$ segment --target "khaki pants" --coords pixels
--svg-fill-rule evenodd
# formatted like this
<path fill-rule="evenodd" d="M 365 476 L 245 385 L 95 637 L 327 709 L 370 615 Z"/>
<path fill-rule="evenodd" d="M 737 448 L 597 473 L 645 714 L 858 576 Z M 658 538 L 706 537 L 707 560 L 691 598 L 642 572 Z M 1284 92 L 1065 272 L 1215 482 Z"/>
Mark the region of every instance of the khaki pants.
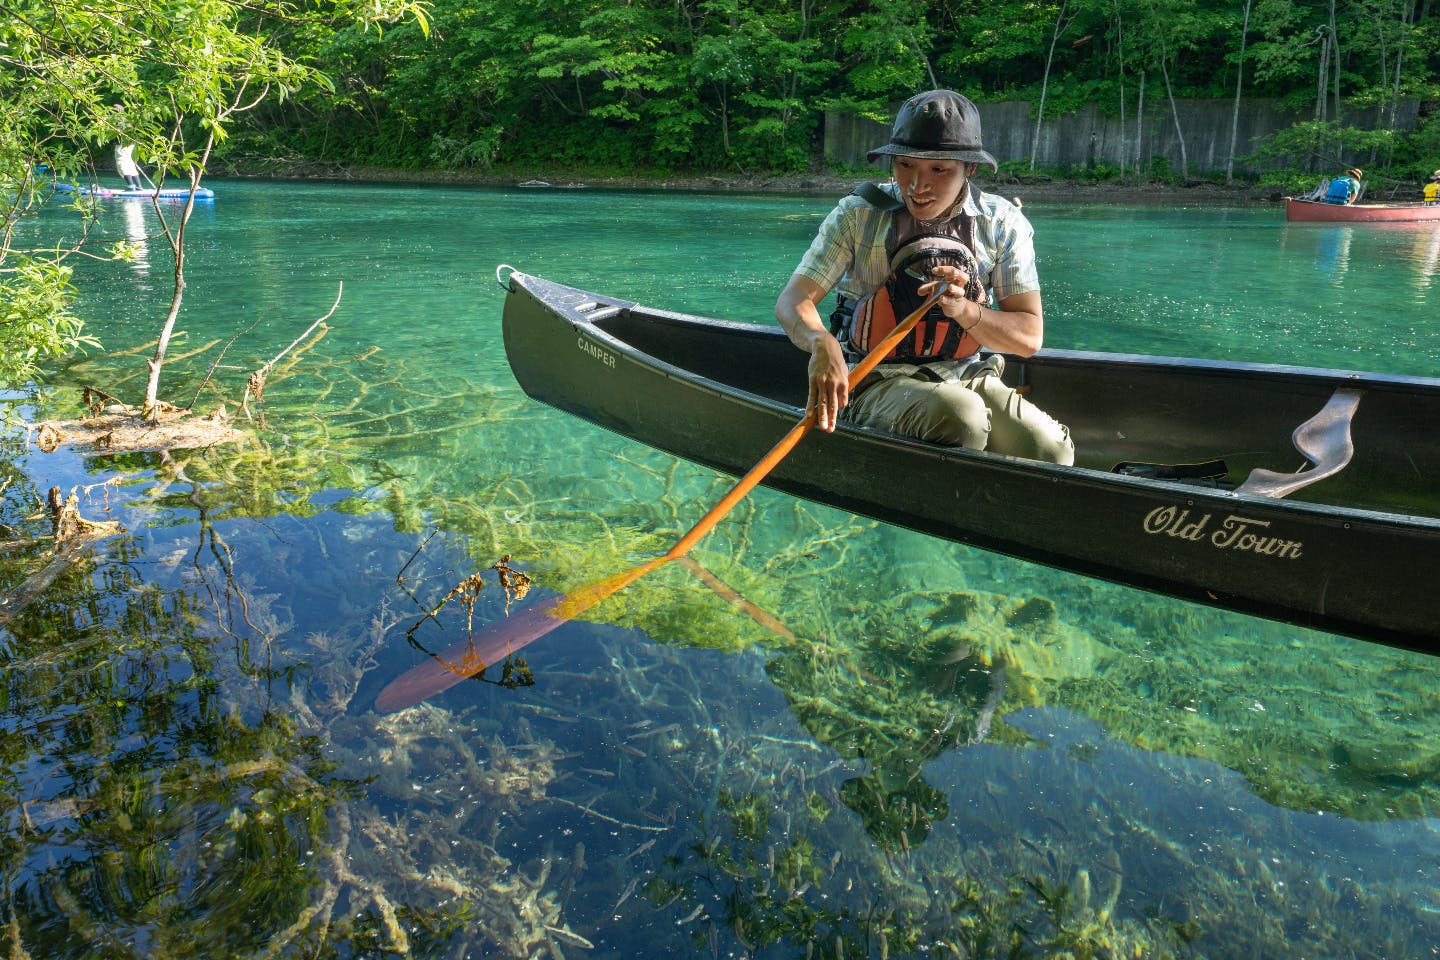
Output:
<path fill-rule="evenodd" d="M 886 430 L 932 443 L 958 446 L 1067 465 L 1074 463 L 1074 447 L 1068 429 L 1002 382 L 1003 357 L 994 355 L 965 364 L 946 362 L 922 365 L 886 364 L 868 378 L 843 412 L 843 419 L 856 424 Z"/>

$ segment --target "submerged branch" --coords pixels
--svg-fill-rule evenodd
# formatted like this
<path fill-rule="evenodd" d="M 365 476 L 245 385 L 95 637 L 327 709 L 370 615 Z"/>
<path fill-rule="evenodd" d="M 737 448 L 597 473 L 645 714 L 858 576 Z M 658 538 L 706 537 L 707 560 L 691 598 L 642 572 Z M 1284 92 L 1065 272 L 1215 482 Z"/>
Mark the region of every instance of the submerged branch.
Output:
<path fill-rule="evenodd" d="M 74 563 L 85 548 L 102 539 L 124 532 L 118 521 L 90 521 L 80 516 L 78 487 L 65 497 L 58 486 L 52 486 L 47 497 L 52 527 L 52 550 L 50 558 L 41 568 L 28 576 L 13 594 L 0 597 L 0 627 L 4 627 L 45 591 Z M 105 487 L 119 484 L 118 477 L 97 486 Z"/>
<path fill-rule="evenodd" d="M 262 401 L 265 384 L 269 374 L 276 364 L 299 345 L 307 339 L 336 312 L 343 296 L 343 282 L 340 282 L 336 298 L 329 311 L 310 325 L 306 330 L 281 352 L 250 375 L 240 402 L 240 411 L 249 417 L 248 401 L 252 393 L 258 402 Z"/>
<path fill-rule="evenodd" d="M 223 359 L 225 354 L 237 339 L 254 329 L 260 322 L 258 318 L 254 323 L 237 332 L 223 345 L 215 359 L 210 364 L 202 381 L 197 387 L 187 408 L 193 410 L 198 402 L 201 393 L 210 381 L 215 370 Z"/>

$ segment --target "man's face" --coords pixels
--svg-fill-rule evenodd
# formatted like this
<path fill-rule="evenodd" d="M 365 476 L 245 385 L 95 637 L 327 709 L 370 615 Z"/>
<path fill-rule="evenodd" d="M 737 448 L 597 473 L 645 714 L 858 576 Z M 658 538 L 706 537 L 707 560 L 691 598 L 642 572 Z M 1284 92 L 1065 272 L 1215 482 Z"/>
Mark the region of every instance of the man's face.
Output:
<path fill-rule="evenodd" d="M 893 161 L 893 173 L 909 212 L 918 219 L 934 219 L 948 212 L 959 198 L 969 176 L 977 165 L 954 160 L 926 159 L 898 155 Z"/>

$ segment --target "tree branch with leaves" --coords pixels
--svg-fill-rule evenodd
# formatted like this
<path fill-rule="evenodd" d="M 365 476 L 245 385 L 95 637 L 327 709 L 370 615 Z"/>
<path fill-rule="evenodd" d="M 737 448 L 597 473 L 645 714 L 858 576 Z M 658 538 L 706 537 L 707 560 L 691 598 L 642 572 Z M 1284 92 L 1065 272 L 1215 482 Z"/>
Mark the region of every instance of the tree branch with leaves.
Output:
<path fill-rule="evenodd" d="M 285 51 L 290 35 L 300 30 L 356 24 L 368 31 L 408 19 L 429 32 L 427 0 L 326 0 L 322 2 L 201 0 L 0 0 L 0 199 L 0 283 L 4 296 L 0 333 L 5 360 L 0 362 L 0 383 L 22 384 L 39 375 L 39 360 L 89 343 L 72 312 L 74 276 L 63 260 L 86 246 L 86 240 L 61 250 L 16 250 L 13 241 L 19 223 L 56 199 L 45 189 L 51 179 L 78 183 L 96 180 L 96 154 L 114 141 L 130 142 L 153 168 L 156 186 L 177 178 L 185 183 L 191 196 L 177 214 L 154 206 L 173 257 L 173 292 L 150 365 L 143 410 L 155 417 L 166 348 L 184 303 L 186 229 L 214 148 L 226 139 L 237 118 L 269 100 L 281 100 L 304 88 L 330 89 L 326 74 Z M 94 214 L 93 203 L 83 197 L 69 207 L 81 219 Z"/>

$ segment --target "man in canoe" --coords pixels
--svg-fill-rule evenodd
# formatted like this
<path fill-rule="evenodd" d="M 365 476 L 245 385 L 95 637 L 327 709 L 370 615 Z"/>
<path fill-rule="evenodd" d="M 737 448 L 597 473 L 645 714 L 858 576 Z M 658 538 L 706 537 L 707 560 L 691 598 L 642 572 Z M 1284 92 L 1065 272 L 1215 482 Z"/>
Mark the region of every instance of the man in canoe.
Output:
<path fill-rule="evenodd" d="M 1331 181 L 1324 199 L 1326 203 L 1339 204 L 1353 204 L 1359 197 L 1361 190 L 1361 181 L 1363 177 L 1363 171 L 1358 168 L 1349 168 L 1344 177 L 1337 177 Z"/>
<path fill-rule="evenodd" d="M 1002 358 L 979 359 L 980 348 L 1029 357 L 1043 341 L 1043 313 L 1030 223 L 1012 202 L 979 190 L 969 178 L 982 162 L 996 169 L 995 159 L 983 149 L 978 111 L 970 100 L 950 90 L 932 90 L 909 99 L 898 112 L 889 142 L 868 155 L 891 158 L 894 179 L 882 185 L 864 185 L 832 210 L 778 299 L 775 314 L 793 343 L 810 354 L 808 409 L 816 412 L 816 426 L 831 432 L 840 418 L 932 442 L 1066 464 L 1073 463 L 1074 449 L 1068 429 L 1001 381 Z M 943 280 L 952 288 L 915 328 L 915 333 L 850 394 L 847 382 L 848 364 L 860 358 Z M 818 304 L 835 288 L 838 306 L 827 327 Z"/>

